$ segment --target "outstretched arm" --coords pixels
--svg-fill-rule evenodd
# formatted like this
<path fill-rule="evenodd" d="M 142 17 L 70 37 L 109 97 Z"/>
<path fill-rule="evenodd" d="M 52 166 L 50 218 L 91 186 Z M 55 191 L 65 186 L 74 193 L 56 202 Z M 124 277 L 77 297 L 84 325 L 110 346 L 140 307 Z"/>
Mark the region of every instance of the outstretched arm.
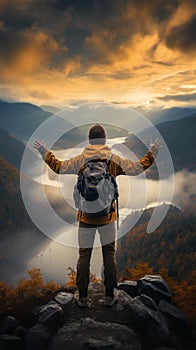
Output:
<path fill-rule="evenodd" d="M 140 174 L 152 165 L 156 156 L 163 146 L 162 142 L 160 139 L 156 139 L 153 144 L 152 140 L 151 139 L 149 151 L 145 154 L 143 158 L 136 162 L 134 162 L 129 159 L 123 158 L 116 155 L 113 158 L 114 162 L 118 164 L 117 170 L 118 169 L 116 176 L 119 175 L 131 175 L 131 176 Z"/>
<path fill-rule="evenodd" d="M 69 159 L 70 160 L 63 160 L 65 161 L 58 160 L 55 156 L 51 151 L 47 149 L 44 143 L 37 140 L 34 143 L 33 147 L 39 151 L 47 165 L 55 172 L 61 174 L 77 174 L 81 166 L 81 157 L 80 155 Z"/>
<path fill-rule="evenodd" d="M 159 154 L 157 153 L 163 148 L 163 144 L 161 140 L 160 139 L 156 139 L 154 143 L 152 142 L 154 141 L 150 140 L 150 150 L 153 154 L 154 151 L 155 154 Z"/>

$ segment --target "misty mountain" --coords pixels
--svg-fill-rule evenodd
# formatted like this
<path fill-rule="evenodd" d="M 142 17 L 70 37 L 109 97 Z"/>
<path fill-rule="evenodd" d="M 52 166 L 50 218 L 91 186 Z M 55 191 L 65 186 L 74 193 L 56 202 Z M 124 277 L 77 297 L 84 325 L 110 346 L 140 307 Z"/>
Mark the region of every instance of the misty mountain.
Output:
<path fill-rule="evenodd" d="M 171 155 L 174 165 L 175 172 L 183 169 L 187 169 L 190 171 L 196 170 L 196 164 L 195 160 L 196 158 L 195 139 L 196 117 L 196 112 L 194 115 L 184 118 L 173 121 L 169 121 L 159 124 L 156 126 L 166 143 Z M 147 149 L 143 142 L 134 135 L 129 135 L 126 140 L 125 144 L 131 151 L 135 153 L 138 158 L 142 157 L 146 153 Z M 152 137 L 152 128 L 148 128 L 140 133 L 140 138 L 149 145 L 149 141 Z M 154 164 L 150 169 L 146 170 L 149 177 L 156 178 L 156 167 Z M 166 163 L 158 164 L 164 169 Z"/>
<path fill-rule="evenodd" d="M 152 123 L 156 125 L 167 121 L 172 121 L 187 117 L 192 115 L 196 113 L 196 108 L 178 107 L 171 107 L 173 108 L 163 109 L 161 108 L 152 110 L 147 112 L 146 111 L 142 111 L 144 116 L 148 118 Z"/>
<path fill-rule="evenodd" d="M 25 144 L 14 136 L 10 134 L 6 131 L 0 128 L 0 157 L 4 158 L 6 161 L 10 163 L 18 169 L 20 168 L 21 161 L 23 153 L 25 149 Z M 33 158 L 33 154 L 32 152 L 32 156 Z"/>
<path fill-rule="evenodd" d="M 39 250 L 41 246 L 45 246 L 49 241 L 37 228 L 30 219 L 23 202 L 20 190 L 20 174 L 18 170 L 2 158 L 0 158 L 0 192 L 1 196 L 0 213 L 1 238 L 0 249 L 1 264 L 0 277 L 1 279 L 5 278 L 6 280 L 11 281 L 16 271 L 22 271 L 25 269 L 27 261 Z M 27 179 L 26 179 L 28 186 L 32 186 L 33 182 Z"/>
<path fill-rule="evenodd" d="M 156 230 L 149 234 L 145 232 L 150 218 L 152 214 L 152 208 L 144 210 L 142 215 L 135 226 L 124 236 L 118 241 L 117 260 L 117 264 L 120 274 L 126 276 L 127 269 L 132 268 L 139 262 L 146 262 L 157 271 L 162 268 L 168 269 L 172 277 L 179 281 L 186 280 L 186 281 L 191 280 L 195 265 L 195 259 L 194 254 L 196 247 L 196 238 L 195 240 L 196 225 L 195 214 L 184 211 L 184 213 L 176 207 L 171 205 L 164 220 Z M 122 224 L 126 225 L 126 220 L 134 220 L 134 216 L 138 213 L 134 212 L 126 218 Z M 162 206 L 160 206 L 158 210 L 162 211 Z"/>
<path fill-rule="evenodd" d="M 27 141 L 38 127 L 42 123 L 54 114 L 41 109 L 40 107 L 27 103 L 9 103 L 4 101 L 0 101 L 1 128 L 23 141 Z M 71 122 L 73 116 L 72 111 L 67 109 L 63 114 L 63 119 L 59 118 L 56 125 L 56 129 L 48 130 L 44 136 L 44 141 L 50 143 L 50 133 L 54 134 L 55 132 L 64 128 L 71 129 L 59 138 L 53 148 L 71 148 L 86 140 L 89 127 L 93 125 L 97 120 L 93 122 L 91 118 L 85 120 L 86 110 L 84 109 L 78 110 L 78 115 L 77 113 L 75 122 L 77 125 L 81 121 L 86 123 L 88 125 L 83 125 L 79 127 L 75 127 Z M 127 136 L 128 132 L 114 125 L 106 125 L 104 121 L 104 124 L 107 128 L 108 138 Z M 19 154 L 20 152 L 21 146 L 20 144 L 19 149 Z M 58 110 L 53 110 L 53 112 L 58 112 Z M 11 164 L 17 165 L 17 162 Z M 111 107 L 109 111 L 111 115 Z M 3 149 L 3 144 L 1 144 L 1 145 Z M 52 112 L 51 107 L 50 110 Z M 115 111 L 113 111 L 114 115 Z"/>
<path fill-rule="evenodd" d="M 0 273 L 0 279 L 4 279 L 7 281 L 12 282 L 15 274 L 22 273 L 25 271 L 27 263 L 39 253 L 43 249 L 50 244 L 51 240 L 39 230 L 31 220 L 28 214 L 23 201 L 20 189 L 20 171 L 10 164 L 4 159 L 0 157 L 0 193 L 1 197 L 0 208 L 0 224 L 1 232 L 0 255 L 1 264 Z M 55 212 L 63 219 L 71 223 L 75 222 L 76 218 L 76 211 L 69 206 L 64 199 L 60 188 L 49 186 L 44 186 L 47 198 Z M 31 195 L 35 196 L 35 201 L 39 196 L 42 185 L 33 181 L 22 174 L 26 193 L 28 193 L 28 197 L 31 201 Z M 45 209 L 44 207 L 40 209 L 40 215 L 45 215 Z M 37 205 L 41 205 L 38 201 Z"/>
<path fill-rule="evenodd" d="M 40 124 L 47 120 L 53 114 L 46 111 L 44 111 L 39 107 L 35 105 L 28 103 L 11 103 L 0 100 L 0 109 L 1 127 L 18 138 L 24 141 L 28 141 L 28 140 L 36 129 L 38 128 Z M 72 125 L 67 120 L 65 125 Z"/>
<path fill-rule="evenodd" d="M 40 106 L 42 110 L 46 111 L 53 114 L 57 113 L 61 110 L 53 106 L 47 105 L 42 105 Z"/>

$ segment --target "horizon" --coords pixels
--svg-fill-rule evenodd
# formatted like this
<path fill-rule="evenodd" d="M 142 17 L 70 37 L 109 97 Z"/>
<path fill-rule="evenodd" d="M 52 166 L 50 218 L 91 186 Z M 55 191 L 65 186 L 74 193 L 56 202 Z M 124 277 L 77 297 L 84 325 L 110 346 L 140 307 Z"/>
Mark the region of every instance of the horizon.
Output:
<path fill-rule="evenodd" d="M 78 109 L 83 106 L 93 105 L 102 106 L 115 106 L 116 109 L 131 109 L 135 110 L 139 112 L 149 113 L 152 111 L 159 111 L 177 109 L 196 109 L 196 104 L 192 104 L 182 105 L 175 104 L 170 106 L 162 105 L 153 106 L 149 107 L 140 105 L 134 106 L 128 103 L 105 102 L 100 100 L 101 101 L 90 101 L 86 102 L 76 101 L 78 100 L 73 101 L 69 104 L 62 106 L 61 108 L 54 105 L 46 104 L 47 105 L 37 104 L 32 102 L 26 101 L 4 99 L 0 97 L 0 102 L 12 104 L 27 104 L 35 106 L 40 108 L 44 111 L 49 112 L 54 115 L 57 114 L 67 108 L 73 108 Z"/>

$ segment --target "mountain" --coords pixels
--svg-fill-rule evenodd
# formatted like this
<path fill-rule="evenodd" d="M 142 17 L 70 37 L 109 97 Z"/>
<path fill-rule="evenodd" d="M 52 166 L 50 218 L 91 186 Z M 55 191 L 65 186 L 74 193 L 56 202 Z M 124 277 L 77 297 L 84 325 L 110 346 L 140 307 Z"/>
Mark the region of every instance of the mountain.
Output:
<path fill-rule="evenodd" d="M 10 163 L 18 169 L 20 168 L 20 165 L 23 153 L 25 149 L 25 144 L 20 140 L 10 134 L 6 131 L 0 128 L 0 157 L 4 158 L 6 161 Z"/>
<path fill-rule="evenodd" d="M 39 253 L 43 249 L 50 244 L 50 239 L 39 230 L 31 220 L 28 214 L 23 201 L 20 188 L 20 172 L 13 166 L 4 159 L 0 157 L 0 194 L 1 198 L 0 207 L 0 224 L 1 232 L 0 255 L 1 264 L 0 271 L 0 278 L 10 282 L 12 282 L 14 278 L 17 279 L 17 275 L 25 270 L 27 263 Z M 70 223 L 76 222 L 76 211 L 65 201 L 60 188 L 49 186 L 44 186 L 45 193 L 50 204 L 54 211 L 64 220 Z M 45 207 L 39 204 L 42 185 L 33 181 L 22 174 L 23 180 L 23 190 L 26 194 L 27 199 L 37 201 L 40 209 L 40 215 L 44 217 L 45 213 Z"/>
<path fill-rule="evenodd" d="M 61 110 L 53 106 L 43 105 L 42 105 L 40 106 L 42 110 L 46 111 L 52 114 L 53 114 L 57 113 Z"/>
<path fill-rule="evenodd" d="M 194 171 L 196 168 L 196 164 L 195 160 L 196 158 L 195 139 L 196 117 L 196 112 L 194 115 L 184 118 L 173 121 L 168 121 L 157 125 L 156 127 L 162 136 L 168 148 L 172 158 L 174 165 L 175 171 L 179 171 L 183 169 L 187 169 L 190 171 Z M 147 145 L 152 137 L 153 133 L 152 128 L 148 128 L 140 133 L 140 140 L 134 135 L 129 135 L 126 140 L 125 145 L 139 158 L 143 156 L 147 150 L 146 146 L 143 144 L 142 139 Z M 156 168 L 157 167 L 153 166 L 147 170 L 148 177 L 156 178 Z M 166 161 L 158 164 L 163 170 L 166 169 L 165 163 L 168 160 L 164 160 Z M 164 174 L 167 176 L 170 174 Z"/>
<path fill-rule="evenodd" d="M 153 210 L 152 208 L 144 210 L 142 215 L 135 226 L 124 236 L 118 241 L 117 258 L 117 264 L 120 275 L 126 276 L 126 272 L 129 268 L 133 268 L 138 262 L 143 262 L 147 263 L 157 271 L 164 267 L 169 270 L 171 277 L 179 281 L 190 281 L 193 277 L 195 265 L 196 236 L 195 238 L 196 226 L 195 216 L 193 213 L 183 212 L 176 207 L 171 205 L 165 218 L 159 227 L 153 232 L 149 234 L 146 233 L 146 229 Z M 134 216 L 138 213 L 134 213 L 129 215 L 122 224 L 126 225 L 126 220 L 134 220 Z M 163 209 L 160 205 L 160 211 Z"/>
<path fill-rule="evenodd" d="M 143 112 L 143 115 L 149 119 L 152 123 L 156 125 L 167 121 L 172 121 L 187 117 L 192 115 L 196 113 L 196 106 L 195 108 L 179 107 L 171 107 L 173 108 L 163 109 L 161 108 L 152 110 L 147 112 L 146 111 L 141 111 L 141 113 Z"/>
<path fill-rule="evenodd" d="M 1 197 L 0 210 L 0 219 L 1 233 L 0 254 L 1 262 L 0 275 L 0 279 L 4 279 L 7 281 L 12 282 L 14 278 L 17 278 L 18 272 L 22 273 L 25 269 L 27 261 L 38 252 L 40 248 L 46 245 L 49 241 L 37 228 L 30 219 L 23 202 L 20 190 L 20 175 L 19 170 L 14 167 L 1 157 L 0 160 L 0 193 Z M 28 185 L 30 186 L 34 185 L 32 181 L 26 179 Z"/>
<path fill-rule="evenodd" d="M 51 114 L 42 110 L 42 109 L 36 106 L 29 103 L 9 103 L 4 101 L 0 101 L 1 128 L 5 129 L 17 137 L 23 140 L 27 141 L 31 135 L 41 123 L 51 116 Z"/>

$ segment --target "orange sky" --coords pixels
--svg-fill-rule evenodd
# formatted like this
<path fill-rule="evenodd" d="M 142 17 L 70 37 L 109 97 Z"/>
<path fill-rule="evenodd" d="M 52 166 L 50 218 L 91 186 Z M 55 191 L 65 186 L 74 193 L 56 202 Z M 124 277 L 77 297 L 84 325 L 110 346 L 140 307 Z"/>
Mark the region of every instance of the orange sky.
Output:
<path fill-rule="evenodd" d="M 119 1 L 103 0 L 1 0 L 0 5 L 0 99 L 11 101 L 26 101 L 40 105 L 52 105 L 61 108 L 67 105 L 84 101 L 99 101 L 121 103 L 133 106 L 141 105 L 148 108 L 158 106 L 196 105 L 196 11 L 195 0 L 148 0 L 123 0 Z"/>

